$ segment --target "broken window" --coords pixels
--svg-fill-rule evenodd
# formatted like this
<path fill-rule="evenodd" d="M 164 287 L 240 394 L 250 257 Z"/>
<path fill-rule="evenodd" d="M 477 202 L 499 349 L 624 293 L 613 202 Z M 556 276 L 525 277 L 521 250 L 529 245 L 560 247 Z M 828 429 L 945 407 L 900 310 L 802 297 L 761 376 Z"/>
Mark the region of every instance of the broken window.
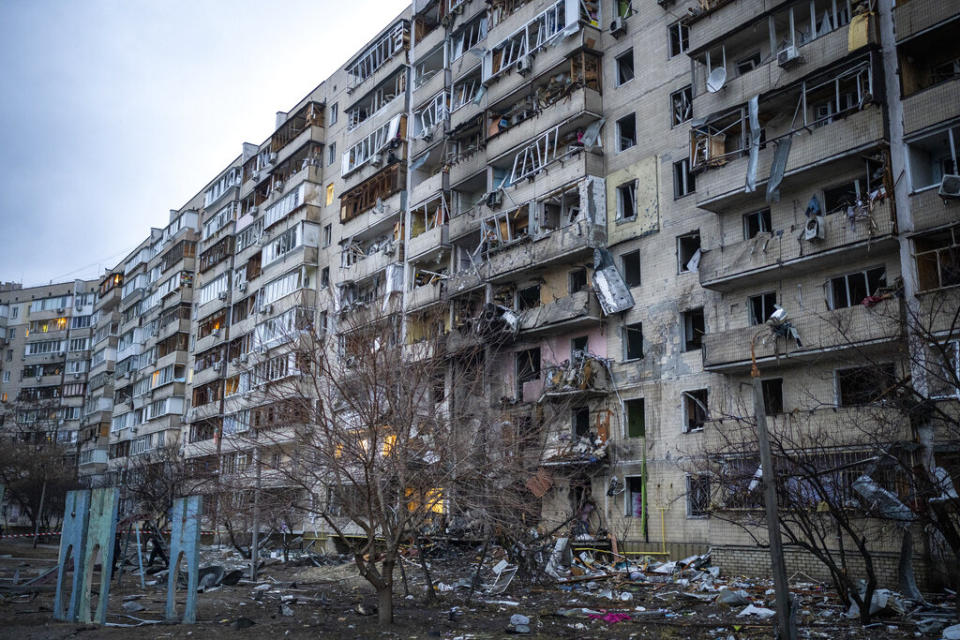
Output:
<path fill-rule="evenodd" d="M 876 295 L 879 289 L 887 285 L 885 267 L 880 266 L 840 276 L 830 280 L 830 291 L 831 309 L 841 309 L 861 304 L 863 300 L 869 296 Z"/>
<path fill-rule="evenodd" d="M 761 233 L 768 233 L 772 231 L 771 213 L 769 209 L 766 209 L 752 213 L 744 214 L 743 218 L 744 232 L 745 239 L 749 239 L 754 237 Z"/>
<path fill-rule="evenodd" d="M 908 143 L 908 165 L 911 177 L 911 186 L 913 191 L 940 185 L 945 175 L 958 175 L 958 156 L 960 156 L 960 132 L 955 128 L 950 128 Z"/>
<path fill-rule="evenodd" d="M 686 391 L 682 393 L 684 421 L 684 432 L 688 433 L 700 431 L 702 430 L 708 417 L 708 389 L 700 389 L 698 390 Z"/>
<path fill-rule="evenodd" d="M 397 22 L 385 35 L 367 49 L 351 64 L 347 68 L 347 72 L 354 87 L 370 76 L 400 51 L 406 48 L 409 36 L 409 30 L 406 21 Z"/>
<path fill-rule="evenodd" d="M 574 294 L 584 290 L 587 288 L 587 273 L 585 268 L 581 267 L 568 272 L 568 289 L 570 294 Z"/>
<path fill-rule="evenodd" d="M 756 68 L 761 65 L 761 52 L 757 50 L 752 53 L 738 60 L 735 65 L 738 76 L 743 75 Z"/>
<path fill-rule="evenodd" d="M 669 47 L 669 57 L 674 57 L 683 53 L 689 48 L 689 27 L 681 22 L 675 22 L 668 27 Z"/>
<path fill-rule="evenodd" d="M 643 398 L 628 400 L 624 402 L 625 418 L 627 430 L 627 437 L 633 438 L 640 437 L 645 437 L 645 406 Z"/>
<path fill-rule="evenodd" d="M 425 105 L 418 110 L 414 112 L 414 137 L 427 140 L 431 139 L 435 130 L 447 116 L 448 110 L 448 94 L 444 91 L 431 98 Z"/>
<path fill-rule="evenodd" d="M 518 290 L 517 295 L 517 309 L 522 312 L 540 306 L 541 297 L 540 292 L 540 285 L 537 284 Z"/>
<path fill-rule="evenodd" d="M 882 400 L 885 395 L 892 392 L 896 380 L 894 363 L 875 365 L 835 370 L 839 406 L 856 406 L 874 403 Z"/>
<path fill-rule="evenodd" d="M 634 78 L 634 63 L 633 50 L 632 48 L 615 58 L 616 86 L 620 86 L 628 82 Z"/>
<path fill-rule="evenodd" d="M 899 74 L 903 89 L 902 94 L 905 97 L 922 90 L 960 77 L 960 25 L 955 21 L 947 21 L 934 28 L 919 34 L 898 46 Z"/>
<path fill-rule="evenodd" d="M 766 415 L 778 415 L 783 413 L 783 378 L 777 378 L 775 379 L 769 379 L 761 381 L 762 396 Z"/>
<path fill-rule="evenodd" d="M 671 94 L 671 126 L 675 126 L 692 119 L 692 87 L 689 85 Z"/>
<path fill-rule="evenodd" d="M 696 350 L 701 348 L 703 336 L 705 332 L 705 322 L 703 308 L 686 311 L 682 313 L 683 337 L 684 351 Z"/>
<path fill-rule="evenodd" d="M 960 342 L 953 340 L 948 342 L 929 344 L 923 363 L 928 396 L 935 399 L 960 398 Z"/>
<path fill-rule="evenodd" d="M 507 70 L 522 59 L 529 60 L 528 55 L 547 45 L 562 33 L 566 25 L 565 0 L 560 0 L 545 11 L 535 17 L 518 30 L 494 46 L 487 52 L 484 62 L 484 78 L 489 79 Z"/>
<path fill-rule="evenodd" d="M 523 399 L 523 385 L 528 382 L 535 381 L 540 378 L 540 348 L 534 348 L 516 353 L 516 359 L 517 383 L 518 384 L 517 395 L 519 399 Z"/>
<path fill-rule="evenodd" d="M 617 221 L 623 221 L 632 220 L 636 218 L 637 213 L 636 208 L 636 192 L 637 180 L 632 180 L 616 187 Z"/>
<path fill-rule="evenodd" d="M 636 115 L 632 113 L 616 121 L 616 126 L 617 142 L 616 147 L 617 151 L 623 151 L 636 145 Z"/>
<path fill-rule="evenodd" d="M 515 184 L 523 178 L 531 178 L 541 171 L 557 157 L 557 151 L 559 131 L 559 125 L 540 135 L 531 143 L 521 149 L 514 158 L 509 184 Z"/>
<path fill-rule="evenodd" d="M 342 156 L 341 176 L 345 176 L 369 162 L 377 166 L 391 161 L 389 157 L 384 157 L 383 150 L 395 141 L 401 142 L 405 136 L 406 122 L 404 114 L 399 114 L 348 149 Z"/>
<path fill-rule="evenodd" d="M 529 205 L 525 205 L 507 212 L 499 212 L 481 221 L 482 240 L 481 245 L 488 251 L 497 249 L 514 243 L 527 237 L 530 232 L 530 226 Z"/>
<path fill-rule="evenodd" d="M 405 94 L 406 86 L 406 72 L 404 67 L 362 97 L 346 111 L 347 119 L 347 130 L 351 131 L 367 120 L 396 98 Z"/>
<path fill-rule="evenodd" d="M 688 475 L 686 478 L 686 504 L 688 517 L 705 517 L 709 515 L 710 503 L 710 481 L 709 476 L 703 475 Z"/>
<path fill-rule="evenodd" d="M 768 292 L 748 297 L 749 325 L 754 326 L 765 323 L 770 317 L 775 310 L 777 297 L 775 292 Z"/>
<path fill-rule="evenodd" d="M 621 255 L 621 264 L 625 283 L 629 287 L 639 286 L 641 282 L 640 250 L 636 250 Z"/>
<path fill-rule="evenodd" d="M 585 354 L 588 350 L 588 336 L 579 336 L 571 340 L 571 359 L 576 358 L 578 354 Z"/>
<path fill-rule="evenodd" d="M 677 237 L 678 273 L 698 271 L 701 252 L 700 247 L 700 236 L 699 231 L 694 232 Z"/>
<path fill-rule="evenodd" d="M 685 158 L 673 164 L 674 194 L 675 200 L 695 192 L 695 177 L 690 171 L 689 160 Z"/>
<path fill-rule="evenodd" d="M 449 59 L 451 64 L 473 49 L 486 37 L 487 31 L 487 20 L 485 15 L 482 15 L 463 26 L 456 29 L 450 38 L 449 44 L 450 48 L 449 53 Z M 480 52 L 475 50 L 474 52 L 479 58 Z"/>
<path fill-rule="evenodd" d="M 919 237 L 914 240 L 915 257 L 917 268 L 919 290 L 926 291 L 960 284 L 960 225 Z"/>
<path fill-rule="evenodd" d="M 384 202 L 394 194 L 404 189 L 406 180 L 406 173 L 400 164 L 395 164 L 382 171 L 378 172 L 368 179 L 345 192 L 340 197 L 341 203 L 340 218 L 341 223 L 345 223 L 365 212 L 376 207 L 382 214 L 385 210 Z M 332 191 L 332 183 L 328 187 L 328 196 Z"/>
<path fill-rule="evenodd" d="M 639 359 L 643 357 L 643 340 L 642 323 L 634 323 L 623 326 L 624 360 L 630 360 Z"/>
<path fill-rule="evenodd" d="M 537 202 L 541 216 L 538 221 L 538 232 L 553 230 L 575 223 L 581 214 L 579 190 L 577 183 L 565 187 L 544 197 Z"/>
<path fill-rule="evenodd" d="M 414 71 L 413 88 L 415 90 L 422 86 L 437 74 L 443 72 L 443 45 L 437 47 L 425 55 L 418 55 L 413 71 Z"/>
<path fill-rule="evenodd" d="M 450 108 L 451 113 L 468 104 L 475 101 L 482 87 L 480 74 L 473 74 L 455 82 L 451 93 Z"/>
<path fill-rule="evenodd" d="M 327 287 L 330 283 L 330 271 L 328 266 L 322 268 L 320 282 L 322 287 Z"/>
<path fill-rule="evenodd" d="M 590 433 L 589 408 L 585 406 L 583 407 L 574 407 L 571 412 L 573 433 L 575 437 L 581 437 L 586 436 Z"/>

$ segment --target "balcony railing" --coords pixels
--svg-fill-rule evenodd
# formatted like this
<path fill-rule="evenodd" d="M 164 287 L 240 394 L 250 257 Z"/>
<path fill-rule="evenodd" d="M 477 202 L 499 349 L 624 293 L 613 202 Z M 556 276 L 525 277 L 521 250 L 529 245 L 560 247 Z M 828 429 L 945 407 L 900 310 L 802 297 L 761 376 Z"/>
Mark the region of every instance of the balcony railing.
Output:
<path fill-rule="evenodd" d="M 804 314 L 788 319 L 799 334 L 799 342 L 790 336 L 776 335 L 769 325 L 749 326 L 705 335 L 703 339 L 703 354 L 704 370 L 748 372 L 751 365 L 751 343 L 758 361 L 771 360 L 783 360 L 804 361 L 821 356 L 826 353 L 865 348 L 898 340 L 901 336 L 899 302 L 894 298 L 869 307 L 860 304 L 838 310 Z"/>

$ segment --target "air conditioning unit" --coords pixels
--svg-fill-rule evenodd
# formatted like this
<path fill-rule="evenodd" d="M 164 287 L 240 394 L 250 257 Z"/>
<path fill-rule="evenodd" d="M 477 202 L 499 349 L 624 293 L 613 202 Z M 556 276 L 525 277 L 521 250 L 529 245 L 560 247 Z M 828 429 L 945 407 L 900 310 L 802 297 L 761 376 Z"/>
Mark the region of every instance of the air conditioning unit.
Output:
<path fill-rule="evenodd" d="M 487 194 L 486 203 L 489 208 L 493 208 L 501 206 L 503 201 L 503 193 L 499 190 L 491 192 Z"/>
<path fill-rule="evenodd" d="M 516 64 L 516 68 L 518 73 L 522 75 L 527 75 L 532 72 L 533 68 L 533 60 L 529 55 L 525 55 L 518 60 Z"/>
<path fill-rule="evenodd" d="M 255 206 L 250 209 L 249 213 L 251 217 L 255 217 L 257 216 L 259 212 L 259 206 Z"/>
<path fill-rule="evenodd" d="M 57 309 L 57 313 L 61 314 L 64 313 L 65 313 L 65 308 L 63 307 L 61 307 Z"/>
<path fill-rule="evenodd" d="M 941 197 L 953 199 L 960 198 L 960 175 L 947 174 L 943 176 L 938 192 Z"/>
<path fill-rule="evenodd" d="M 383 161 L 383 155 L 380 153 L 376 153 L 371 156 L 370 163 L 373 166 L 378 167 L 382 165 Z"/>
<path fill-rule="evenodd" d="M 271 304 L 266 304 L 268 305 L 264 305 L 260 311 L 260 313 L 264 315 L 268 315 L 272 313 L 273 312 L 273 308 Z"/>
<path fill-rule="evenodd" d="M 825 237 L 825 221 L 823 216 L 816 216 L 807 220 L 804 230 L 804 239 L 810 241 L 823 240 Z"/>
<path fill-rule="evenodd" d="M 238 286 L 239 292 L 243 293 L 247 291 L 248 284 L 245 281 L 244 283 L 240 283 Z"/>
<path fill-rule="evenodd" d="M 74 373 L 74 378 L 77 379 L 81 378 L 82 373 Z"/>
<path fill-rule="evenodd" d="M 777 56 L 778 66 L 786 68 L 802 63 L 802 60 L 795 45 L 788 45 L 778 52 Z"/>
<path fill-rule="evenodd" d="M 269 155 L 269 163 L 272 164 L 276 163 L 278 155 L 277 152 L 271 152 Z"/>
<path fill-rule="evenodd" d="M 616 17 L 612 22 L 610 26 L 610 32 L 613 37 L 618 38 L 626 34 L 626 20 L 622 17 Z"/>
<path fill-rule="evenodd" d="M 216 329 L 212 331 L 211 334 L 214 338 L 218 338 L 220 335 L 220 330 L 218 329 Z"/>
<path fill-rule="evenodd" d="M 228 296 L 227 292 L 221 292 L 220 294 L 219 292 L 218 298 L 222 301 L 223 301 L 227 300 Z"/>
<path fill-rule="evenodd" d="M 241 363 L 246 363 L 248 359 L 248 355 L 244 353 L 239 356 L 238 356 L 237 360 Z"/>

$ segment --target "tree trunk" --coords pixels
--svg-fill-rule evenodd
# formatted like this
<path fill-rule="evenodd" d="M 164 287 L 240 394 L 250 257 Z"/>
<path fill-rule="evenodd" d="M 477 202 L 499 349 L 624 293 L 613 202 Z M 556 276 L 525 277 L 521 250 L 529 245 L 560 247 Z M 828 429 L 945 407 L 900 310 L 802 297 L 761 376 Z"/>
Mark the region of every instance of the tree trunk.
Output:
<path fill-rule="evenodd" d="M 380 624 L 393 624 L 393 584 L 388 582 L 377 590 L 377 619 Z M 394 567 L 390 567 L 391 572 Z"/>
<path fill-rule="evenodd" d="M 898 584 L 899 589 L 906 597 L 918 602 L 922 602 L 923 598 L 916 583 L 913 565 L 913 552 L 912 533 L 908 528 L 904 530 L 903 535 L 898 568 L 899 577 Z"/>

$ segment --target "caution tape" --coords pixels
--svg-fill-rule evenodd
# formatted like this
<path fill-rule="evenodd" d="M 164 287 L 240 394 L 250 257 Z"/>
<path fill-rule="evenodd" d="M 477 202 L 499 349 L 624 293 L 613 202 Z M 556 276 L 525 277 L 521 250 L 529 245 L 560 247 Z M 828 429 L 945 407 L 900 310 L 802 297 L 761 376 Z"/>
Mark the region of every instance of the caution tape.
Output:
<path fill-rule="evenodd" d="M 6 534 L 0 535 L 0 539 L 15 538 L 23 538 L 27 537 L 31 538 L 37 536 L 57 536 L 61 535 L 62 531 L 53 531 L 49 532 L 41 532 L 38 534 L 31 533 L 25 534 Z"/>

